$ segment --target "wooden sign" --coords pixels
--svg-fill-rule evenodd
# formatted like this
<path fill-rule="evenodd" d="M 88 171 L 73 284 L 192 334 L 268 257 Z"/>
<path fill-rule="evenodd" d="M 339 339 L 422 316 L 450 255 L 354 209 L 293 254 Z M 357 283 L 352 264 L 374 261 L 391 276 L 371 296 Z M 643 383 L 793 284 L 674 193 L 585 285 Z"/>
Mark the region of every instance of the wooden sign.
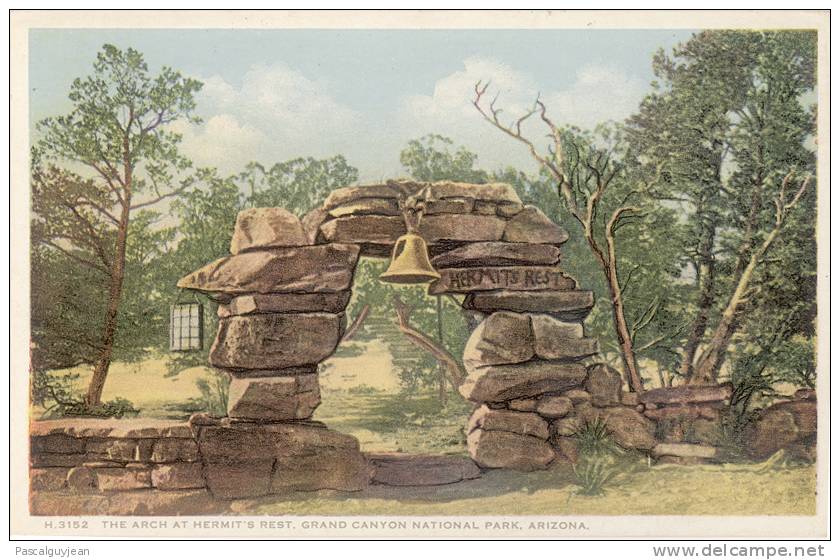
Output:
<path fill-rule="evenodd" d="M 458 293 L 467 293 L 477 291 L 499 290 L 503 289 L 524 291 L 547 290 L 576 290 L 576 282 L 557 267 L 543 266 L 510 266 L 508 267 L 487 267 L 438 269 L 441 279 L 431 284 L 428 293 L 434 295 L 453 292 Z"/>

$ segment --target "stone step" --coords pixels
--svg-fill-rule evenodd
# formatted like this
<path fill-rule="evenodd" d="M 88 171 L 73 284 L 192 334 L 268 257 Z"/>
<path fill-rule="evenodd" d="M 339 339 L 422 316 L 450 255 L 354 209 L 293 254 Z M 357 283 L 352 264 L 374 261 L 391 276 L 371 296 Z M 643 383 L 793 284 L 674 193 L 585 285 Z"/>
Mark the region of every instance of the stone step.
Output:
<path fill-rule="evenodd" d="M 366 455 L 373 469 L 372 483 L 391 486 L 433 486 L 450 484 L 481 477 L 481 472 L 475 463 L 470 459 L 463 457 L 439 455 L 417 455 L 398 453 L 379 453 Z"/>

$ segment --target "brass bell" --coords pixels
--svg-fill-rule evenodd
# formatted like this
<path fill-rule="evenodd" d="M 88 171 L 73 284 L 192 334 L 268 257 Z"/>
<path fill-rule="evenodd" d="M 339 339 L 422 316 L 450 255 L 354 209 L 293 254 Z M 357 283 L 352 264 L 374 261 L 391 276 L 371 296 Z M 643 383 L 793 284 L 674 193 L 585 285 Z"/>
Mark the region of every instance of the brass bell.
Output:
<path fill-rule="evenodd" d="M 417 284 L 426 283 L 440 279 L 440 275 L 435 271 L 430 262 L 425 240 L 415 233 L 410 232 L 397 239 L 393 250 L 389 268 L 378 277 L 385 282 L 399 284 Z"/>

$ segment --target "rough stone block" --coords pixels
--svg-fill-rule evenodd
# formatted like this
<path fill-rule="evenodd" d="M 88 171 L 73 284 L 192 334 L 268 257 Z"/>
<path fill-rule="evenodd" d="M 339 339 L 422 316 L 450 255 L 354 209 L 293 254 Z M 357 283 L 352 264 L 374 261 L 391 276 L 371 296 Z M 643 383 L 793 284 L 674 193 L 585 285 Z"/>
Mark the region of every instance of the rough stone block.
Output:
<path fill-rule="evenodd" d="M 594 304 L 593 292 L 585 291 L 524 291 L 502 290 L 493 292 L 481 292 L 468 294 L 462 304 L 465 309 L 488 313 L 501 310 L 517 312 L 546 313 L 566 321 L 576 321 L 583 320 L 590 312 Z"/>
<path fill-rule="evenodd" d="M 110 439 L 92 439 L 87 441 L 86 448 L 86 452 L 89 459 L 94 459 L 106 461 L 127 462 L 140 461 L 141 459 L 137 440 L 109 438 Z"/>
<path fill-rule="evenodd" d="M 368 459 L 373 469 L 372 483 L 393 486 L 431 486 L 451 484 L 466 480 L 479 478 L 481 473 L 476 464 L 471 460 L 463 457 L 451 456 L 413 455 L 399 453 L 369 454 Z"/>
<path fill-rule="evenodd" d="M 131 490 L 151 487 L 151 470 L 148 468 L 138 468 L 120 467 L 118 468 L 99 468 L 93 469 L 96 479 L 96 485 L 98 489 L 104 491 L 121 490 Z"/>
<path fill-rule="evenodd" d="M 273 313 L 296 313 L 315 312 L 338 313 L 343 312 L 347 305 L 351 296 L 350 290 L 341 292 L 325 293 L 252 294 L 235 297 L 227 304 L 218 305 L 218 317 L 223 318 L 235 315 L 243 315 Z"/>
<path fill-rule="evenodd" d="M 576 412 L 583 422 L 593 422 L 599 419 L 604 422 L 606 428 L 617 444 L 626 449 L 633 449 L 649 451 L 658 443 L 655 438 L 655 423 L 634 410 L 621 406 L 601 408 L 587 407 L 576 408 Z"/>
<path fill-rule="evenodd" d="M 294 247 L 307 245 L 307 240 L 301 223 L 298 217 L 283 208 L 270 207 L 268 208 L 251 208 L 240 211 L 237 217 L 230 249 L 231 254 L 235 255 L 250 249 L 276 247 Z"/>
<path fill-rule="evenodd" d="M 97 478 L 93 469 L 85 466 L 71 468 L 67 476 L 67 486 L 72 491 L 83 493 L 89 492 L 97 487 Z"/>
<path fill-rule="evenodd" d="M 336 292 L 348 290 L 352 281 L 353 273 L 359 254 L 359 246 L 350 244 L 327 244 L 314 246 L 257 250 L 221 258 L 182 278 L 177 287 L 211 293 L 219 293 L 232 295 L 258 293 L 319 292 Z"/>
<path fill-rule="evenodd" d="M 220 321 L 218 333 L 210 352 L 210 361 L 213 366 L 222 368 L 277 369 L 301 366 L 318 363 L 331 355 L 337 346 L 343 331 L 343 315 L 323 313 L 301 314 L 266 314 L 247 316 L 233 316 Z"/>
<path fill-rule="evenodd" d="M 583 338 L 583 326 L 579 323 L 573 323 L 563 322 L 547 315 L 532 315 L 531 320 L 534 332 L 535 346 L 535 353 L 538 358 L 549 360 L 575 360 L 590 356 L 598 353 L 598 341 L 591 338 Z"/>
<path fill-rule="evenodd" d="M 530 471 L 544 469 L 555 459 L 555 453 L 552 447 L 546 440 L 526 435 L 521 435 L 504 431 L 492 431 L 480 429 L 476 429 L 469 434 L 467 438 L 469 454 L 479 466 L 486 468 L 506 468 L 524 471 Z"/>
<path fill-rule="evenodd" d="M 593 364 L 587 368 L 587 377 L 583 387 L 592 395 L 592 405 L 600 407 L 622 404 L 621 399 L 622 381 L 620 373 L 606 364 Z"/>
<path fill-rule="evenodd" d="M 67 484 L 67 476 L 70 469 L 58 467 L 59 468 L 33 468 L 29 470 L 30 482 L 30 489 L 33 491 L 57 491 L 65 488 Z"/>
<path fill-rule="evenodd" d="M 155 463 L 194 462 L 199 460 L 198 446 L 195 440 L 191 439 L 173 438 L 168 438 L 155 441 L 152 449 L 150 460 Z"/>
<path fill-rule="evenodd" d="M 559 268 L 555 266 L 511 266 L 507 267 L 457 268 L 443 268 L 436 270 L 442 277 L 431 283 L 428 292 L 431 296 L 446 293 L 465 293 L 496 290 L 533 291 L 556 290 L 560 291 L 576 289 L 576 281 L 567 275 Z"/>
<path fill-rule="evenodd" d="M 175 463 L 155 466 L 151 472 L 151 483 L 153 487 L 163 490 L 176 490 L 185 489 L 202 488 L 206 486 L 205 480 L 203 474 L 203 468 L 201 463 L 194 462 L 192 463 Z"/>
<path fill-rule="evenodd" d="M 228 404 L 228 416 L 232 418 L 244 418 L 267 421 L 279 421 L 305 419 L 310 417 L 321 401 L 317 374 L 286 377 L 236 378 L 232 379 L 229 389 Z"/>
<path fill-rule="evenodd" d="M 344 491 L 359 491 L 368 486 L 372 472 L 371 468 L 363 454 L 344 450 L 327 450 L 316 455 L 281 457 L 277 459 L 271 479 L 270 493 L 281 494 L 296 491 L 314 491 L 326 489 Z"/>
<path fill-rule="evenodd" d="M 558 363 L 539 361 L 532 361 L 521 364 L 493 366 L 473 369 L 458 391 L 469 400 L 476 402 L 502 402 L 525 397 L 531 397 L 550 392 L 560 392 L 580 385 L 585 377 L 585 368 L 579 363 Z"/>
<path fill-rule="evenodd" d="M 554 265 L 560 260 L 560 250 L 555 246 L 543 244 L 496 242 L 475 242 L 456 248 L 436 256 L 430 262 L 437 268 L 462 268 L 492 266 L 542 265 Z"/>
<path fill-rule="evenodd" d="M 511 219 L 504 230 L 503 241 L 526 243 L 541 243 L 558 245 L 567 241 L 569 237 L 568 232 L 560 226 L 551 221 L 538 207 L 528 205 Z"/>
<path fill-rule="evenodd" d="M 467 424 L 467 433 L 480 429 L 487 431 L 502 431 L 544 439 L 549 439 L 549 424 L 537 414 L 529 412 L 518 412 L 502 409 L 492 410 L 484 404 L 473 412 Z"/>
<path fill-rule="evenodd" d="M 218 498 L 231 499 L 256 497 L 267 495 L 270 490 L 274 459 L 262 459 L 243 462 L 206 463 L 204 471 L 207 487 L 214 496 Z"/>
<path fill-rule="evenodd" d="M 49 453 L 72 454 L 80 453 L 84 452 L 85 446 L 84 440 L 59 433 L 32 437 L 30 441 L 31 453 Z"/>
<path fill-rule="evenodd" d="M 572 412 L 573 408 L 573 403 L 569 397 L 557 395 L 547 395 L 542 397 L 537 401 L 536 412 L 541 416 L 547 418 L 560 418 L 566 416 Z"/>
<path fill-rule="evenodd" d="M 484 319 L 473 332 L 466 344 L 463 356 L 463 361 L 468 370 L 482 366 L 520 363 L 530 360 L 534 355 L 534 340 L 529 316 L 507 312 L 497 312 Z"/>

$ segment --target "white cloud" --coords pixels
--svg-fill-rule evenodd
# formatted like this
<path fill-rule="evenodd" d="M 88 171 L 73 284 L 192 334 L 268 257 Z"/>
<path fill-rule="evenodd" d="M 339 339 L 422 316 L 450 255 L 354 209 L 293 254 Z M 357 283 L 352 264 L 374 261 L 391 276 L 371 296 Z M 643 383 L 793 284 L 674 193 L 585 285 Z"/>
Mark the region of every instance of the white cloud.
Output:
<path fill-rule="evenodd" d="M 183 136 L 182 148 L 185 154 L 192 159 L 194 164 L 199 167 L 208 166 L 215 167 L 232 174 L 243 166 L 243 157 L 247 163 L 249 155 L 257 154 L 268 141 L 264 133 L 250 125 L 240 123 L 232 114 L 220 114 L 211 117 L 199 126 L 181 125 L 178 130 Z"/>
<path fill-rule="evenodd" d="M 542 88 L 532 76 L 500 61 L 488 58 L 471 57 L 464 60 L 462 68 L 429 84 L 431 93 L 406 95 L 392 108 L 359 112 L 340 102 L 340 91 L 330 83 L 308 77 L 284 64 L 252 66 L 237 84 L 216 75 L 203 79 L 205 85 L 197 100 L 204 122 L 196 126 L 182 126 L 185 153 L 198 165 L 215 165 L 224 173 L 236 173 L 249 161 L 256 160 L 267 164 L 305 156 L 321 158 L 341 154 L 359 168 L 362 181 L 375 180 L 405 174 L 399 163 L 399 153 L 410 139 L 433 133 L 445 135 L 479 155 L 479 165 L 491 169 L 512 165 L 530 171 L 537 169 L 524 146 L 494 129 L 482 119 L 472 104 L 476 81 L 492 82 L 484 99 L 488 103 L 497 93 L 502 122 L 509 123 L 529 109 L 539 92 L 555 122 L 590 127 L 602 121 L 623 119 L 634 111 L 646 90 L 646 84 L 618 68 L 600 65 L 585 66 L 576 73 L 564 89 L 551 91 Z M 545 131 L 536 117 L 523 130 L 540 145 Z"/>
<path fill-rule="evenodd" d="M 648 86 L 643 80 L 631 77 L 624 71 L 618 68 L 598 65 L 588 65 L 577 72 L 575 81 L 569 88 L 545 95 L 545 101 L 550 110 L 551 117 L 558 121 L 585 127 L 592 127 L 601 122 L 623 120 L 635 111 L 646 92 Z"/>
<path fill-rule="evenodd" d="M 203 79 L 204 87 L 196 99 L 204 123 L 182 128 L 184 152 L 197 164 L 218 166 L 224 173 L 238 172 L 248 161 L 257 160 L 268 164 L 302 156 L 325 157 L 342 152 L 341 133 L 358 126 L 359 116 L 353 111 L 335 100 L 329 93 L 329 84 L 313 80 L 283 64 L 252 66 L 244 76 L 240 85 L 231 84 L 218 75 Z"/>

